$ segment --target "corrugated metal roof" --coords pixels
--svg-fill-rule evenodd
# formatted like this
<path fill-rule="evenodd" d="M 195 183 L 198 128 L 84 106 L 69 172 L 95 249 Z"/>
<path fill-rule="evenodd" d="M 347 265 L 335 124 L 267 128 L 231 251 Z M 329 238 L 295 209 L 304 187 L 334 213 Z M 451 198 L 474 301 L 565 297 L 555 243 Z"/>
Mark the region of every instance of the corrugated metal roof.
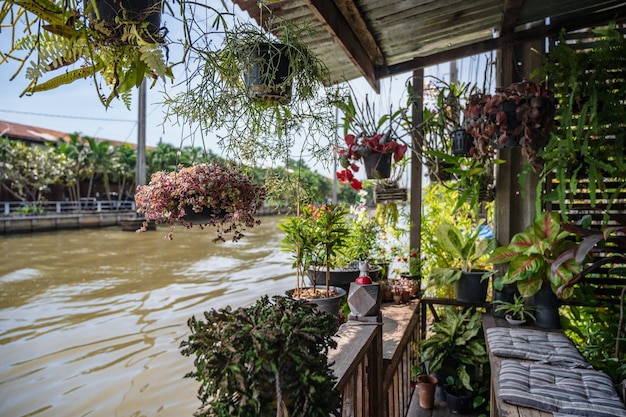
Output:
<path fill-rule="evenodd" d="M 626 2 L 613 0 L 388 0 L 284 0 L 265 4 L 275 16 L 301 24 L 310 24 L 316 34 L 306 41 L 312 49 L 328 65 L 333 83 L 365 76 L 374 86 L 380 78 L 495 49 L 503 45 L 557 33 L 563 27 L 575 29 L 626 16 Z M 261 14 L 257 0 L 232 0 L 259 23 Z M 268 18 L 268 13 L 263 13 L 263 18 Z"/>

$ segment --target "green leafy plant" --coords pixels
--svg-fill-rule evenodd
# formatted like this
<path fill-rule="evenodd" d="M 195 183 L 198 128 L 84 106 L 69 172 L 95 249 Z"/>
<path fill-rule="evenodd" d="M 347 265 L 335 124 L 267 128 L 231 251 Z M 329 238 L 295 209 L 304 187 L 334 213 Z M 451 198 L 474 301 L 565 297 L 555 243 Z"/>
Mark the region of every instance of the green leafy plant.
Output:
<path fill-rule="evenodd" d="M 173 226 L 180 224 L 188 229 L 196 225 L 202 228 L 206 226 L 215 227 L 216 233 L 215 242 L 225 241 L 224 234 L 233 233 L 232 241 L 236 241 L 243 237 L 243 229 L 252 227 L 261 222 L 254 217 L 258 209 L 263 205 L 265 190 L 235 166 L 214 162 L 205 164 L 198 164 L 187 167 L 180 166 L 175 172 L 160 171 L 153 174 L 148 185 L 138 186 L 135 196 L 137 211 L 145 216 L 147 222 L 152 220 L 158 223 L 167 223 Z M 167 237 L 172 238 L 171 231 Z"/>
<path fill-rule="evenodd" d="M 479 337 L 482 327 L 480 314 L 471 309 L 459 313 L 450 307 L 445 307 L 440 320 L 433 322 L 430 336 L 421 343 L 420 352 L 422 361 L 428 363 L 428 370 L 430 374 L 442 370 L 448 375 L 453 376 L 458 386 L 473 391 L 472 378 L 467 368 L 480 364 L 486 363 L 488 359 L 483 340 Z"/>
<path fill-rule="evenodd" d="M 523 297 L 517 294 L 514 294 L 514 301 L 510 302 L 502 300 L 495 300 L 491 303 L 495 305 L 495 312 L 501 312 L 515 319 L 524 320 L 528 318 L 534 319 L 534 312 L 533 314 L 534 306 L 526 305 Z"/>
<path fill-rule="evenodd" d="M 20 62 L 16 75 L 23 70 L 30 82 L 22 94 L 31 94 L 52 89 L 92 76 L 98 89 L 98 97 L 107 108 L 114 98 L 120 98 L 130 107 L 131 91 L 146 79 L 154 83 L 157 79 L 173 78 L 171 66 L 167 64 L 167 46 L 162 33 L 150 21 L 150 15 L 161 14 L 161 3 L 155 1 L 151 7 L 138 14 L 122 7 L 113 21 L 104 19 L 95 7 L 96 1 L 82 3 L 72 0 L 68 2 L 48 0 L 27 1 L 19 0 L 10 0 L 3 3 L 0 13 L 3 25 L 10 27 L 13 32 L 9 50 L 0 52 L 0 64 L 13 60 Z M 101 89 L 102 80 L 110 89 L 111 93 L 105 93 Z M 44 81 L 39 79 L 51 74 L 58 74 Z M 30 59 L 34 52 L 37 59 Z"/>
<path fill-rule="evenodd" d="M 497 242 L 492 238 L 484 238 L 480 236 L 484 222 L 480 220 L 477 225 L 473 226 L 470 230 L 463 230 L 451 223 L 447 222 L 442 223 L 437 229 L 436 239 L 441 248 L 450 254 L 454 260 L 454 266 L 446 268 L 435 268 L 431 274 L 431 278 L 437 282 L 447 285 L 458 281 L 461 277 L 462 273 L 466 273 L 486 268 L 488 256 L 494 251 L 497 246 Z M 488 272 L 483 278 L 484 279 L 489 276 Z"/>
<path fill-rule="evenodd" d="M 293 293 L 295 297 L 306 296 L 310 299 L 320 295 L 316 288 L 302 288 L 301 279 L 310 266 L 325 269 L 326 285 L 324 292 L 326 297 L 330 296 L 330 272 L 340 258 L 340 251 L 344 247 L 349 231 L 346 219 L 348 212 L 346 206 L 335 204 L 323 204 L 321 205 L 306 205 L 300 208 L 300 213 L 293 217 L 283 219 L 279 226 L 285 234 L 281 242 L 281 250 L 293 253 L 294 266 L 298 271 L 298 280 L 296 288 L 300 290 Z"/>
<path fill-rule="evenodd" d="M 540 212 L 531 224 L 522 232 L 515 234 L 508 245 L 496 248 L 489 260 L 495 264 L 508 263 L 506 274 L 494 281 L 494 286 L 501 291 L 503 285 L 516 284 L 519 292 L 523 297 L 529 297 L 538 292 L 544 282 L 550 282 L 553 291 L 570 281 L 575 275 L 581 271 L 582 266 L 577 264 L 574 259 L 563 262 L 551 271 L 551 267 L 557 258 L 563 253 L 574 247 L 576 243 L 570 239 L 571 233 L 562 229 L 559 214 L 552 212 Z M 572 288 L 561 292 L 561 297 L 568 298 L 572 293 Z"/>
<path fill-rule="evenodd" d="M 314 305 L 305 301 L 276 296 L 270 299 L 266 295 L 250 306 L 234 310 L 229 307 L 205 312 L 202 321 L 193 317 L 187 322 L 192 334 L 180 346 L 183 356 L 194 356 L 195 371 L 188 373 L 186 377 L 193 378 L 201 383 L 198 393 L 202 405 L 196 415 L 201 416 L 290 416 L 295 417 L 314 416 L 318 417 L 339 416 L 340 395 L 334 387 L 336 380 L 328 361 L 328 349 L 338 346 L 333 337 L 338 327 L 336 318 L 330 314 L 318 312 Z"/>
<path fill-rule="evenodd" d="M 556 117 L 558 123 L 546 148 L 540 155 L 545 162 L 539 186 L 550 184 L 553 191 L 542 196 L 544 201 L 558 201 L 561 212 L 567 217 L 567 208 L 575 198 L 568 196 L 571 191 L 579 189 L 579 184 L 584 187 L 594 208 L 597 198 L 614 202 L 619 193 L 607 189 L 605 183 L 607 178 L 623 179 L 626 175 L 626 133 L 619 121 L 626 119 L 626 108 L 623 103 L 626 96 L 626 85 L 621 81 L 623 70 L 626 66 L 626 40 L 612 22 L 605 28 L 595 30 L 588 36 L 595 38 L 593 47 L 581 46 L 569 41 L 563 33 L 559 41 L 547 56 L 542 67 L 536 71 L 536 78 L 547 78 L 551 84 L 557 100 Z"/>

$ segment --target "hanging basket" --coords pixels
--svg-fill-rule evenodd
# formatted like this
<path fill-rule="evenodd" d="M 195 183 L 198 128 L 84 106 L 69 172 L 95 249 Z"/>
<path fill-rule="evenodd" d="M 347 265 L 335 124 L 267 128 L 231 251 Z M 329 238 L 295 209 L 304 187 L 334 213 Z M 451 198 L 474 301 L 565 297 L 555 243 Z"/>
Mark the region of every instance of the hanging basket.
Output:
<path fill-rule="evenodd" d="M 464 129 L 458 129 L 453 132 L 451 140 L 452 153 L 456 155 L 469 155 L 471 149 L 474 145 L 474 140 L 472 136 Z"/>
<path fill-rule="evenodd" d="M 285 53 L 286 48 L 283 44 L 275 42 L 274 43 L 264 42 L 250 47 L 248 52 L 250 61 L 244 66 L 244 79 L 249 97 L 254 100 L 268 100 L 277 104 L 287 104 L 291 101 L 292 93 L 292 87 L 288 82 L 290 62 L 288 57 Z"/>
<path fill-rule="evenodd" d="M 391 173 L 392 153 L 383 153 L 373 152 L 368 155 L 363 157 L 363 160 L 366 172 L 367 179 L 382 179 L 389 178 Z"/>
<path fill-rule="evenodd" d="M 110 33 L 121 37 L 123 34 L 123 26 L 118 22 L 132 22 L 137 24 L 137 26 L 147 22 L 147 28 L 141 37 L 147 42 L 155 42 L 162 43 L 163 40 L 159 33 L 161 25 L 161 20 L 163 0 L 91 0 L 91 8 L 89 14 L 92 26 L 96 27 L 100 25 L 104 26 Z"/>
<path fill-rule="evenodd" d="M 407 200 L 407 188 L 402 188 L 395 186 L 397 187 L 377 187 L 374 191 L 374 199 L 375 203 L 386 201 L 396 201 L 398 200 L 403 201 Z"/>

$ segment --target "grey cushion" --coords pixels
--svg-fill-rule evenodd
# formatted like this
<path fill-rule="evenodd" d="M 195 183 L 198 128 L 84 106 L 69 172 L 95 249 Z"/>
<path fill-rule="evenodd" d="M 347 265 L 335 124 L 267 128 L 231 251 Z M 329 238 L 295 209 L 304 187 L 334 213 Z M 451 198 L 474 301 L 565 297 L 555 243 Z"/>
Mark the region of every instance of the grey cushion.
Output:
<path fill-rule="evenodd" d="M 503 360 L 499 376 L 499 395 L 502 400 L 514 404 L 554 413 L 558 415 L 600 417 L 626 417 L 626 409 L 618 396 L 610 379 L 606 374 L 592 369 L 566 368 L 533 362 L 524 362 L 513 360 Z"/>
<path fill-rule="evenodd" d="M 487 341 L 491 353 L 501 357 L 530 360 L 562 366 L 573 367 L 592 368 L 578 351 L 571 340 L 561 333 L 522 328 L 515 328 L 497 327 L 487 329 Z"/>

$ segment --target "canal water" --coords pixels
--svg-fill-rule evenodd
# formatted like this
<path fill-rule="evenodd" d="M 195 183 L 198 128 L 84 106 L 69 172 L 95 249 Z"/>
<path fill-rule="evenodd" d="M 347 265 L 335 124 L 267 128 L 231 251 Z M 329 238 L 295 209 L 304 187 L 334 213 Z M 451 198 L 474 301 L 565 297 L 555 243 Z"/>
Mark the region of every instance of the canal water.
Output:
<path fill-rule="evenodd" d="M 124 232 L 117 228 L 89 229 L 0 237 L 0 417 L 44 416 L 49 417 L 120 417 L 191 416 L 200 404 L 196 396 L 198 383 L 183 376 L 193 369 L 193 359 L 180 355 L 179 345 L 189 334 L 186 322 L 192 315 L 201 316 L 204 311 L 229 305 L 236 307 L 250 304 L 263 294 L 282 294 L 296 283 L 288 253 L 279 252 L 280 231 L 275 217 L 263 217 L 261 225 L 248 231 L 242 241 L 212 244 L 212 230 L 175 228 L 173 241 L 163 239 L 170 227 L 161 226 L 155 231 L 144 233 Z"/>

